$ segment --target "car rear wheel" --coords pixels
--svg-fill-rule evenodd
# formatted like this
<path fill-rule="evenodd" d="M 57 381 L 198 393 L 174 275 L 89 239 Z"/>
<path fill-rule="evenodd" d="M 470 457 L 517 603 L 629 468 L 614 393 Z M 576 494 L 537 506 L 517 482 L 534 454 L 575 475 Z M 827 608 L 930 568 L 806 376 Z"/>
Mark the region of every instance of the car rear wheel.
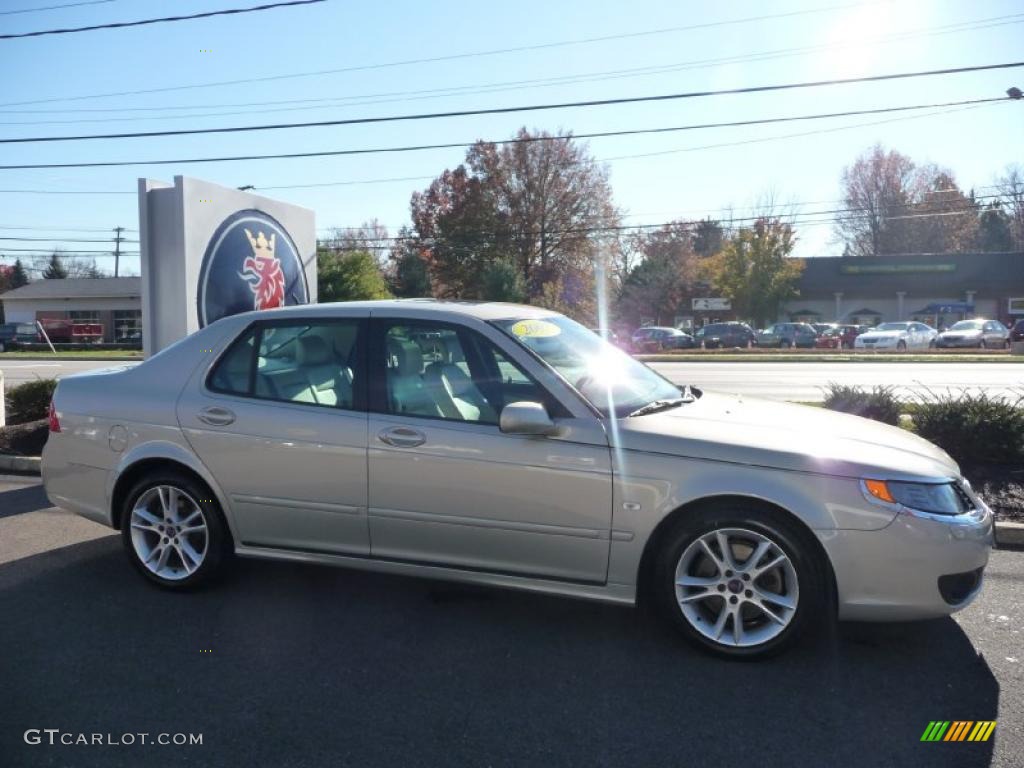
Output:
<path fill-rule="evenodd" d="M 207 487 L 185 473 L 163 472 L 142 479 L 129 493 L 122 514 L 122 538 L 130 559 L 139 571 L 152 582 L 169 589 L 188 589 L 207 582 L 220 571 L 225 555 L 229 550 L 230 537 L 218 505 Z"/>
<path fill-rule="evenodd" d="M 783 651 L 799 639 L 812 619 L 820 617 L 828 595 L 826 570 L 818 554 L 797 526 L 783 515 L 752 503 L 746 509 L 742 503 L 713 504 L 685 518 L 667 539 L 656 569 L 656 586 L 661 607 L 685 638 L 702 649 L 727 658 L 747 659 L 764 658 Z"/>
<path fill-rule="evenodd" d="M 904 352 L 907 350 L 907 346 L 906 341 L 900 340 L 897 344 L 896 350 L 900 352 Z"/>
<path fill-rule="evenodd" d="M 792 348 L 793 344 L 789 339 L 783 339 L 780 343 L 780 348 L 785 348 L 787 349 Z"/>
<path fill-rule="evenodd" d="M 978 344 L 979 349 L 987 349 L 987 344 L 985 340 L 983 339 L 982 338 L 979 342 L 979 346 Z"/>

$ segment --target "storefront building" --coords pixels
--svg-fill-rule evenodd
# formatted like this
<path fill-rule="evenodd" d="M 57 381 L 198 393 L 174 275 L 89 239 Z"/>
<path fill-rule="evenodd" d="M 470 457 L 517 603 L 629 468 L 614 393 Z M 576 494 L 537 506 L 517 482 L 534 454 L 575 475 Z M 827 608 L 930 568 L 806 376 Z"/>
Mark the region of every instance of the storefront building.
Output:
<path fill-rule="evenodd" d="M 67 320 L 102 324 L 104 343 L 141 343 L 141 281 L 139 277 L 119 277 L 115 278 L 79 278 L 38 280 L 0 295 L 7 323 L 34 323 L 38 320 Z"/>
<path fill-rule="evenodd" d="M 799 282 L 799 296 L 783 305 L 779 314 L 779 321 L 832 322 L 872 325 L 887 321 L 914 320 L 939 328 L 969 317 L 981 317 L 1010 323 L 1024 317 L 1024 253 L 969 253 L 958 254 L 869 257 L 808 258 Z"/>

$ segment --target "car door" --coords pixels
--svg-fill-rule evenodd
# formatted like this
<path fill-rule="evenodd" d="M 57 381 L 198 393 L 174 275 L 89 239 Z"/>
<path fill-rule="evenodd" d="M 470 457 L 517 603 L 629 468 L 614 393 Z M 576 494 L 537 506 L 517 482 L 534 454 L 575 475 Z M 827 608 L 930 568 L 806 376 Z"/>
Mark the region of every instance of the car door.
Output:
<path fill-rule="evenodd" d="M 600 420 L 576 416 L 531 374 L 520 358 L 526 353 L 511 349 L 498 330 L 470 329 L 464 325 L 381 317 L 371 323 L 371 408 L 369 432 L 369 527 L 374 557 L 480 570 L 599 583 L 606 581 L 610 539 L 612 492 L 610 450 Z M 562 438 L 504 434 L 497 425 L 502 407 L 521 400 L 541 402 L 565 429 Z M 437 344 L 424 344 L 428 336 L 435 336 Z"/>
<path fill-rule="evenodd" d="M 306 551 L 368 555 L 370 549 L 367 519 L 366 452 L 367 433 L 365 339 L 367 319 L 353 316 L 334 319 L 287 319 L 257 322 L 247 328 L 216 362 L 196 373 L 177 404 L 178 420 L 189 443 L 216 478 L 228 500 L 236 532 L 242 545 Z"/>

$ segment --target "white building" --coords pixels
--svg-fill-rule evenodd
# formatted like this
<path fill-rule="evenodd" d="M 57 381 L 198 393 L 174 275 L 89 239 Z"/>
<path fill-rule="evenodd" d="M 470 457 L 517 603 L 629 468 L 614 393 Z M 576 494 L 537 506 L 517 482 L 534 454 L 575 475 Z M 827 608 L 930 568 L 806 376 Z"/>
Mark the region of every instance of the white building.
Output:
<path fill-rule="evenodd" d="M 1 294 L 0 299 L 4 307 L 5 323 L 34 323 L 38 320 L 53 319 L 66 319 L 103 324 L 104 342 L 127 342 L 140 340 L 141 326 L 141 280 L 138 276 L 112 278 L 88 278 L 42 279 Z"/>

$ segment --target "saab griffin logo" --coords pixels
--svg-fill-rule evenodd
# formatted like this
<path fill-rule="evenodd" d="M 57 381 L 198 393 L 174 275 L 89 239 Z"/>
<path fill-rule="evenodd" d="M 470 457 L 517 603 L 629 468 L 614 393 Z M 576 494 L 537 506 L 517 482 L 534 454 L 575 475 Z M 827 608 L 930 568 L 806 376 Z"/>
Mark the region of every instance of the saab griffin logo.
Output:
<path fill-rule="evenodd" d="M 272 217 L 255 209 L 236 212 L 222 223 L 212 237 L 205 253 L 200 273 L 197 302 L 199 325 L 203 327 L 223 317 L 247 311 L 269 309 L 282 306 L 309 303 L 309 293 L 304 269 L 297 249 L 289 233 Z"/>
<path fill-rule="evenodd" d="M 930 721 L 921 737 L 920 741 L 973 741 L 977 742 L 988 741 L 997 723 L 996 721 Z"/>

